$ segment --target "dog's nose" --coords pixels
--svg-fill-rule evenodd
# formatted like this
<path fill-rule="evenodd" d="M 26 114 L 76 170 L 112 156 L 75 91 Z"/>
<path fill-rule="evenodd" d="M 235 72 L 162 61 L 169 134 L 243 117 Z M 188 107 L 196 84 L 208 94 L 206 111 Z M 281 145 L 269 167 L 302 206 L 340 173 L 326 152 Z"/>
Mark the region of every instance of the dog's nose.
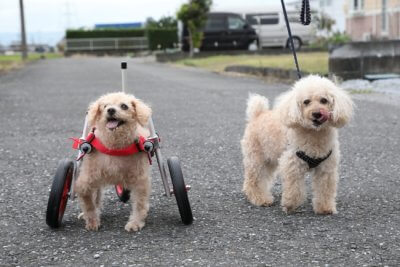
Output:
<path fill-rule="evenodd" d="M 107 108 L 107 113 L 111 116 L 115 114 L 116 112 L 117 111 L 113 108 L 109 108 L 108 110 Z"/>
<path fill-rule="evenodd" d="M 313 112 L 312 115 L 315 119 L 317 119 L 321 118 L 322 114 L 319 112 Z"/>

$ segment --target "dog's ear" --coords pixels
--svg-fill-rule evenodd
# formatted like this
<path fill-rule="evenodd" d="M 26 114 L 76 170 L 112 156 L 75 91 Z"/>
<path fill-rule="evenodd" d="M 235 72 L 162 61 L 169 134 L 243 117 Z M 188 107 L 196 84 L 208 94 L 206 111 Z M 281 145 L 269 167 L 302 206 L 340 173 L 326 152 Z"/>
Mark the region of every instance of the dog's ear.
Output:
<path fill-rule="evenodd" d="M 294 127 L 301 122 L 301 110 L 296 96 L 295 89 L 293 89 L 278 97 L 276 106 L 280 113 L 281 122 L 288 127 Z"/>
<path fill-rule="evenodd" d="M 334 92 L 332 96 L 333 96 L 333 101 L 332 122 L 332 126 L 339 128 L 343 127 L 343 126 L 349 122 L 353 115 L 353 110 L 354 104 L 349 94 L 342 89 L 338 87 L 336 87 Z"/>
<path fill-rule="evenodd" d="M 90 127 L 94 127 L 96 122 L 101 114 L 100 104 L 99 100 L 97 100 L 89 105 L 87 116 L 88 116 L 88 124 Z"/>
<path fill-rule="evenodd" d="M 149 119 L 151 115 L 151 108 L 144 103 L 142 101 L 138 99 L 135 99 L 131 101 L 134 112 L 134 114 L 133 116 L 137 119 L 139 123 L 143 126 L 147 125 Z"/>

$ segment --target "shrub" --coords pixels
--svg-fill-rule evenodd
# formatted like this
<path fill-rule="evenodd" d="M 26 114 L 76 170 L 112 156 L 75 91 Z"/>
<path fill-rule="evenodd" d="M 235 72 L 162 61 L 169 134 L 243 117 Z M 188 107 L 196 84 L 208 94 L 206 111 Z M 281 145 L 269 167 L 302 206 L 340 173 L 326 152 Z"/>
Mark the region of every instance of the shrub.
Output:
<path fill-rule="evenodd" d="M 328 43 L 332 44 L 337 45 L 343 44 L 351 41 L 351 37 L 344 33 L 336 32 L 329 38 L 328 39 Z"/>
<path fill-rule="evenodd" d="M 316 39 L 313 43 L 311 43 L 309 47 L 314 48 L 322 48 L 327 49 L 331 46 L 334 46 L 343 44 L 351 41 L 351 38 L 347 34 L 338 32 L 334 32 L 333 35 L 327 38 L 328 37 L 320 37 Z"/>
<path fill-rule="evenodd" d="M 98 29 L 94 30 L 67 30 L 66 33 L 66 39 L 88 38 L 114 38 L 135 37 L 141 37 L 145 36 L 146 32 L 145 29 Z"/>
<path fill-rule="evenodd" d="M 150 50 L 164 49 L 169 48 L 174 48 L 174 45 L 178 43 L 177 28 L 150 28 L 146 29 L 109 29 L 87 30 L 67 30 L 66 35 L 66 39 L 96 38 L 121 38 L 138 37 L 142 37 L 147 36 Z"/>
<path fill-rule="evenodd" d="M 148 29 L 147 32 L 148 41 L 150 50 L 164 49 L 169 48 L 174 48 L 174 47 L 178 42 L 177 29 L 175 28 L 172 28 L 168 29 Z"/>

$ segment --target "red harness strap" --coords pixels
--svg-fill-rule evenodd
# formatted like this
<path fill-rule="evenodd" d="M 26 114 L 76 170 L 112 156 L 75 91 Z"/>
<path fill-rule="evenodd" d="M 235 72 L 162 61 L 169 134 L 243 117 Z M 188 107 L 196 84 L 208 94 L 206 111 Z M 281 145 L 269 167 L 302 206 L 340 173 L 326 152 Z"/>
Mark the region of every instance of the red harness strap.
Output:
<path fill-rule="evenodd" d="M 102 153 L 105 154 L 113 156 L 126 156 L 135 154 L 141 152 L 145 151 L 144 148 L 144 143 L 147 139 L 142 136 L 141 136 L 132 144 L 124 148 L 118 149 L 110 149 L 108 148 L 103 144 L 101 142 L 98 138 L 97 139 L 92 131 L 85 139 L 74 138 L 70 138 L 74 141 L 72 145 L 73 149 L 79 149 L 80 145 L 84 143 L 88 143 L 97 150 Z"/>

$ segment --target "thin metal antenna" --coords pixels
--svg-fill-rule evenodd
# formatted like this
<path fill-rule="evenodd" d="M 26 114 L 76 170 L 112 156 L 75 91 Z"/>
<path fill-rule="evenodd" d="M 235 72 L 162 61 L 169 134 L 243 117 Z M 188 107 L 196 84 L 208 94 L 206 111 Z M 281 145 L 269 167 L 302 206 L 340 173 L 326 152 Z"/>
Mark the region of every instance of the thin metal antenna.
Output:
<path fill-rule="evenodd" d="M 127 66 L 127 62 L 121 62 L 121 66 L 122 82 L 122 92 L 126 93 L 125 92 L 126 88 L 126 74 Z"/>

